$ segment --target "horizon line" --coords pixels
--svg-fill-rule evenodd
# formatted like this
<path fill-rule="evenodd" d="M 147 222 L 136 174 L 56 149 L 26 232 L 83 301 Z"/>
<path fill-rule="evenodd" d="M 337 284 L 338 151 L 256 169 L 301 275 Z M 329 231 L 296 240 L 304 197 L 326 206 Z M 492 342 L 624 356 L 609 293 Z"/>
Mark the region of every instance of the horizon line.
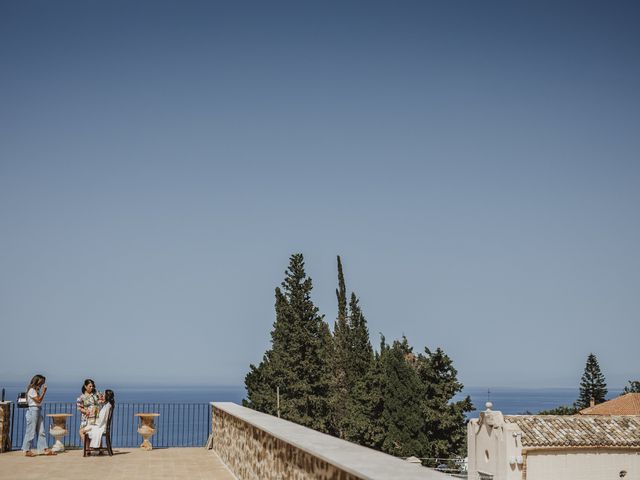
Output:
<path fill-rule="evenodd" d="M 153 381 L 149 382 L 142 382 L 129 380 L 121 382 L 107 382 L 123 387 L 154 388 L 223 388 L 246 389 L 246 386 L 242 384 L 217 383 L 185 383 L 175 382 L 171 384 Z M 511 386 L 502 384 L 490 386 L 484 385 L 471 385 L 463 387 L 462 392 L 466 390 L 479 390 L 481 389 L 494 391 L 501 390 L 534 390 L 539 389 L 558 390 L 562 389 L 579 391 L 579 386 L 573 386 L 559 385 L 551 386 L 545 385 L 523 386 Z M 23 385 L 25 382 L 18 380 L 0 380 L 0 388 L 7 386 L 15 387 Z M 54 384 L 65 386 L 75 386 L 78 382 L 67 380 L 54 382 Z M 622 391 L 624 386 L 619 387 L 608 387 L 608 392 L 617 391 Z"/>

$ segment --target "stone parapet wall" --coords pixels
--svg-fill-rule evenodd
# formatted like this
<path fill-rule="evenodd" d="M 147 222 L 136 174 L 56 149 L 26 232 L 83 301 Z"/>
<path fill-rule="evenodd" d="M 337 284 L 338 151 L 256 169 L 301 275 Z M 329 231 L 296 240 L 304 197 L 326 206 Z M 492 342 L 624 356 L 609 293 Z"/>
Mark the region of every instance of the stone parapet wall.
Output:
<path fill-rule="evenodd" d="M 428 480 L 451 478 L 440 473 L 405 461 L 313 430 L 302 426 L 231 403 L 212 403 L 212 448 L 236 477 L 240 480 Z"/>
<path fill-rule="evenodd" d="M 11 450 L 10 435 L 11 402 L 0 402 L 0 453 L 6 452 Z"/>
<path fill-rule="evenodd" d="M 214 434 L 213 447 L 223 461 L 236 476 L 240 480 L 258 479 L 263 480 L 289 479 L 296 480 L 309 480 L 313 479 L 324 480 L 334 479 L 345 480 L 361 480 L 360 478 L 343 471 L 334 466 L 295 447 L 246 422 L 223 411 L 214 409 L 213 422 L 213 430 Z"/>

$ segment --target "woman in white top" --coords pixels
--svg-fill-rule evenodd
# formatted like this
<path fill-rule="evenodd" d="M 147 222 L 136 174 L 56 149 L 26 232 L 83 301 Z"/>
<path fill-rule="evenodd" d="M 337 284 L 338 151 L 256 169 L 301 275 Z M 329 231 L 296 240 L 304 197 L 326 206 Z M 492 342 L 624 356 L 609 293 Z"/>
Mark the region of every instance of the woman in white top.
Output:
<path fill-rule="evenodd" d="M 107 389 L 104 393 L 104 404 L 99 413 L 95 424 L 88 425 L 80 429 L 81 436 L 87 434 L 91 440 L 90 445 L 91 448 L 100 448 L 102 436 L 106 430 L 109 414 L 113 408 L 115 402 L 114 393 L 112 390 Z"/>
<path fill-rule="evenodd" d="M 27 393 L 28 409 L 25 415 L 26 423 L 26 429 L 23 441 L 22 449 L 27 457 L 32 457 L 36 455 L 31 451 L 32 443 L 37 437 L 36 447 L 38 454 L 55 455 L 52 451 L 47 448 L 46 433 L 44 427 L 44 419 L 42 409 L 42 405 L 47 389 L 44 376 L 38 374 L 33 377 L 27 389 Z"/>

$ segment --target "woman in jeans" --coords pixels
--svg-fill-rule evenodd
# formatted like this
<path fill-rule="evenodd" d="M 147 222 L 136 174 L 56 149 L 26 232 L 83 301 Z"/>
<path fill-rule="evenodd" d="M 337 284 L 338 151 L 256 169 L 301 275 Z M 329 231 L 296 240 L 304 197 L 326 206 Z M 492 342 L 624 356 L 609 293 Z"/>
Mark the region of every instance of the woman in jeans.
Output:
<path fill-rule="evenodd" d="M 36 447 L 38 454 L 55 455 L 52 451 L 47 448 L 46 433 L 44 427 L 44 419 L 42 409 L 42 405 L 47 389 L 44 376 L 38 374 L 33 377 L 27 389 L 27 393 L 28 409 L 25 415 L 26 421 L 26 430 L 23 441 L 22 449 L 27 457 L 31 457 L 35 456 L 31 449 L 33 441 L 37 438 Z"/>

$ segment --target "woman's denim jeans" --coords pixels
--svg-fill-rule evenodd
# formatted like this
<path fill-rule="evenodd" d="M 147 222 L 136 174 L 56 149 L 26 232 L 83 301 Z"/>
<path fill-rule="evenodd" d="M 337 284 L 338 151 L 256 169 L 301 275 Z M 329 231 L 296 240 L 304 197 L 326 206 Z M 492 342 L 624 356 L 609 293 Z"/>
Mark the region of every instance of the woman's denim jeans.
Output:
<path fill-rule="evenodd" d="M 25 415 L 26 423 L 26 430 L 23 442 L 22 449 L 23 451 L 27 451 L 31 450 L 33 441 L 37 438 L 37 444 L 36 448 L 39 453 L 42 453 L 47 447 L 46 433 L 44 427 L 44 419 L 42 409 L 39 407 L 29 407 Z"/>

